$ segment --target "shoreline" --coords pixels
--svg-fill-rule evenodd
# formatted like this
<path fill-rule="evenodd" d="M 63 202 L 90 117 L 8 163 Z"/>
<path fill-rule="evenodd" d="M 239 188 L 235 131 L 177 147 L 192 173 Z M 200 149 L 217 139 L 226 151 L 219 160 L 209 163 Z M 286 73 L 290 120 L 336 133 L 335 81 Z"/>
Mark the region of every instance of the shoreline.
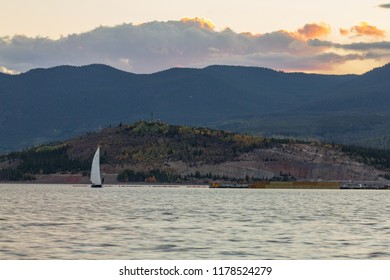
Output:
<path fill-rule="evenodd" d="M 174 183 L 152 182 L 119 182 L 116 178 L 117 174 L 104 174 L 105 182 L 105 186 L 134 187 L 191 187 L 221 189 L 244 189 L 242 188 L 251 189 L 369 189 L 390 190 L 390 181 L 353 181 L 349 180 L 331 181 L 276 181 L 260 181 L 249 183 L 210 182 L 190 182 Z M 0 184 L 46 184 L 81 185 L 89 186 L 90 184 L 89 177 L 78 174 L 44 174 L 40 175 L 36 175 L 36 180 L 28 181 L 0 181 Z"/>

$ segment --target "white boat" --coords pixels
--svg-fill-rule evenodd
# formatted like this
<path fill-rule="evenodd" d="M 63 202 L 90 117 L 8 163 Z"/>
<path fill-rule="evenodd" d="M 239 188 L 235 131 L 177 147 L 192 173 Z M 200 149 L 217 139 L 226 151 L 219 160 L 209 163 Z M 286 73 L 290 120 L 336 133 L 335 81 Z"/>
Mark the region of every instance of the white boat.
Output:
<path fill-rule="evenodd" d="M 94 188 L 101 188 L 102 186 L 102 181 L 100 173 L 100 145 L 97 149 L 93 158 L 91 169 L 90 180 L 92 184 L 91 187 Z"/>

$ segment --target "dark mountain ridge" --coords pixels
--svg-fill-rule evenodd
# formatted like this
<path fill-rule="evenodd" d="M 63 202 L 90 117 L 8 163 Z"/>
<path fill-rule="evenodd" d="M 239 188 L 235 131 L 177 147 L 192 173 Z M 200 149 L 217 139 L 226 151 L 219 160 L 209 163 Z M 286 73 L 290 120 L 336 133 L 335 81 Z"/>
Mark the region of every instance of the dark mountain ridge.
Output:
<path fill-rule="evenodd" d="M 297 129 L 294 136 L 302 138 L 309 137 L 320 138 L 327 134 L 331 140 L 336 140 L 343 128 L 341 124 L 332 125 L 335 118 L 352 118 L 362 110 L 359 104 L 365 105 L 365 114 L 388 114 L 386 110 L 390 103 L 390 83 L 387 77 L 390 67 L 386 65 L 362 75 L 327 75 L 280 72 L 265 68 L 229 66 L 210 66 L 202 69 L 174 68 L 152 74 L 132 74 L 104 65 L 89 65 L 80 67 L 62 66 L 46 69 L 36 69 L 17 75 L 0 74 L 0 128 L 1 134 L 0 151 L 12 150 L 36 144 L 69 138 L 87 132 L 123 122 L 130 122 L 157 118 L 173 124 L 198 125 L 268 135 L 291 136 L 290 130 L 296 127 L 304 127 L 308 120 L 325 125 L 314 130 Z M 373 123 L 380 128 L 369 132 L 369 137 L 381 136 L 387 124 L 380 124 L 376 118 Z M 359 136 L 360 118 L 351 126 L 356 128 Z M 369 99 L 375 91 L 378 100 Z"/>
<path fill-rule="evenodd" d="M 243 126 L 245 130 L 261 133 L 265 136 L 278 135 L 302 138 L 315 138 L 331 142 L 386 148 L 390 147 L 390 113 L 390 64 L 372 70 L 360 76 L 356 76 L 328 92 L 316 100 L 311 100 L 289 110 L 276 114 L 248 119 L 231 120 L 220 127 L 227 129 Z"/>
<path fill-rule="evenodd" d="M 315 103 L 306 105 L 306 109 L 310 106 L 315 108 L 319 111 L 327 112 L 334 111 L 345 111 L 350 110 L 370 112 L 374 107 L 377 112 L 378 109 L 383 110 L 389 110 L 390 92 L 390 84 L 389 80 L 390 74 L 390 64 L 386 64 L 385 66 L 374 69 L 360 76 L 356 79 L 351 80 L 342 85 L 324 98 L 315 102 Z"/>

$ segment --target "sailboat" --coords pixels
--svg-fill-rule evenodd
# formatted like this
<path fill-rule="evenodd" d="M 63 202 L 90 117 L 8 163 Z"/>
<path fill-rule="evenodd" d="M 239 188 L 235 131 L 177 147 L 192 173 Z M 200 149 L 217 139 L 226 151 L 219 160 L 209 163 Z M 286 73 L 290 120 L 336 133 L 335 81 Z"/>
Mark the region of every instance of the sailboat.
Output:
<path fill-rule="evenodd" d="M 94 188 L 101 188 L 102 186 L 102 181 L 100 173 L 100 145 L 97 149 L 93 158 L 91 169 L 90 179 L 92 184 L 91 187 Z"/>

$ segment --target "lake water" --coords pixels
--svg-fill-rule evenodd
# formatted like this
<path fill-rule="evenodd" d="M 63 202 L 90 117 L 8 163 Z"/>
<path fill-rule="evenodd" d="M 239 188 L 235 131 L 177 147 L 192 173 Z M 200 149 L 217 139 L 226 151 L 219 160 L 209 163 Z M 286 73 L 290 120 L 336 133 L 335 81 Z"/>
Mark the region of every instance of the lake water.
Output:
<path fill-rule="evenodd" d="M 390 191 L 372 190 L 269 190 L 143 187 L 109 187 L 94 189 L 69 185 L 15 185 L 1 184 L 0 189 L 0 259 L 289 259 L 390 259 Z"/>

